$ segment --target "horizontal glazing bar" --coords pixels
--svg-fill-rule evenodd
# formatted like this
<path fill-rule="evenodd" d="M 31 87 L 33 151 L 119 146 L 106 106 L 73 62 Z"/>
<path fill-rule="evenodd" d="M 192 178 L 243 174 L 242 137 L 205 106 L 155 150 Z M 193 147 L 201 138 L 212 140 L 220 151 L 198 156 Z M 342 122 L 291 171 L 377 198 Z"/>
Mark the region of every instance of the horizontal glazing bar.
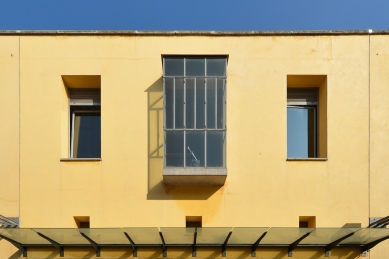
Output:
<path fill-rule="evenodd" d="M 224 76 L 194 76 L 196 77 L 190 76 L 189 77 L 183 76 L 165 76 L 162 78 L 172 78 L 181 79 L 179 78 L 187 79 L 202 78 L 206 78 L 204 79 L 211 78 L 224 79 L 228 78 Z"/>
<path fill-rule="evenodd" d="M 200 131 L 198 132 L 205 131 L 220 131 L 222 132 L 227 130 L 225 129 L 207 129 L 203 128 L 205 129 L 165 129 L 165 131 Z"/>

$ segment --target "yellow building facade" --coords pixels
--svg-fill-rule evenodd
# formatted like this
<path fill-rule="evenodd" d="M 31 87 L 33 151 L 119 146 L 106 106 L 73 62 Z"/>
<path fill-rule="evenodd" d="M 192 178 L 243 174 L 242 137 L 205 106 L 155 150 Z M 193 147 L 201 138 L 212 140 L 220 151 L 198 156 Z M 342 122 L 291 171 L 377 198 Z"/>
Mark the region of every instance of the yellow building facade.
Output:
<path fill-rule="evenodd" d="M 146 233 L 152 227 L 163 233 L 165 228 L 177 228 L 177 233 L 186 233 L 185 227 L 193 221 L 200 224 L 196 234 L 232 233 L 225 247 L 206 245 L 196 247 L 196 258 L 247 258 L 253 256 L 250 246 L 228 246 L 236 232 L 247 233 L 254 230 L 279 239 L 283 246 L 259 246 L 256 250 L 256 258 L 288 258 L 288 240 L 276 228 L 297 231 L 328 229 L 368 232 L 371 221 L 389 216 L 389 150 L 389 32 L 148 32 L 42 32 L 2 31 L 0 37 L 0 102 L 1 108 L 0 153 L 1 163 L 0 214 L 8 218 L 19 218 L 19 230 L 59 234 L 62 228 L 78 231 L 79 223 L 88 222 L 90 229 L 108 228 L 117 231 L 127 228 L 139 228 L 140 233 Z M 177 181 L 169 179 L 166 163 L 166 108 L 166 59 L 212 59 L 216 57 L 226 60 L 223 130 L 224 134 L 223 164 L 215 174 L 211 169 L 185 171 L 179 167 L 173 174 Z M 71 93 L 92 89 L 99 91 L 101 119 L 101 155 L 92 159 L 74 159 L 71 151 L 74 139 L 71 100 Z M 315 154 L 309 157 L 291 157 L 288 153 L 288 109 L 292 107 L 289 96 L 293 89 L 316 89 L 317 97 L 314 127 Z M 31 258 L 96 258 L 94 246 L 65 245 L 62 257 L 59 250 L 43 237 L 42 246 L 27 246 L 25 257 Z M 167 246 L 160 245 L 138 247 L 136 256 L 140 258 L 192 258 L 192 246 Z M 367 239 L 361 234 L 358 246 L 342 246 L 340 242 L 329 253 L 329 258 L 359 258 Z M 325 258 L 324 243 L 320 246 L 303 245 L 302 239 L 292 252 L 294 258 Z M 128 247 L 104 246 L 99 253 L 102 258 L 134 258 L 133 246 L 128 242 Z M 5 239 L 9 230 L 3 227 L 0 231 L 0 258 L 23 258 L 23 253 Z M 365 254 L 370 258 L 389 258 L 389 241 L 383 241 Z M 378 235 L 372 233 L 369 240 L 374 241 L 389 236 L 384 228 Z M 15 232 L 7 237 L 24 236 Z M 184 76 L 185 85 L 190 80 Z"/>

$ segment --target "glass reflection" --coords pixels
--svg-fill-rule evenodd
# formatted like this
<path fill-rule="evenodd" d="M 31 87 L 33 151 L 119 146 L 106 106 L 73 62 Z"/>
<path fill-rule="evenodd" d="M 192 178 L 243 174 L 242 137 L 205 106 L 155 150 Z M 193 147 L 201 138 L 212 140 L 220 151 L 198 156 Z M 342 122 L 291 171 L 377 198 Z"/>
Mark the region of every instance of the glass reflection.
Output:
<path fill-rule="evenodd" d="M 186 131 L 186 166 L 189 167 L 204 167 L 204 139 L 205 134 L 202 130 L 202 132 L 193 132 L 188 131 L 187 133 Z"/>

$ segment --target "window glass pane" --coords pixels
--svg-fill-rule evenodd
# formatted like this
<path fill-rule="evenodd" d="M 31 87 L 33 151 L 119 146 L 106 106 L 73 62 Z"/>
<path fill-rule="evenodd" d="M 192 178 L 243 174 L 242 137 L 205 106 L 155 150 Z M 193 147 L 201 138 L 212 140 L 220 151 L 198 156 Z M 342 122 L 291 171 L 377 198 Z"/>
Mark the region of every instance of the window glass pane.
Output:
<path fill-rule="evenodd" d="M 74 118 L 73 130 L 74 134 L 73 139 L 73 158 L 101 158 L 101 118 L 100 113 L 77 113 L 76 111 Z"/>
<path fill-rule="evenodd" d="M 217 82 L 217 128 L 220 129 L 224 128 L 225 123 L 224 122 L 224 116 L 225 112 L 224 110 L 225 98 L 225 94 L 224 79 L 218 79 Z"/>
<path fill-rule="evenodd" d="M 205 74 L 205 59 L 203 58 L 193 58 L 191 59 L 186 59 L 186 76 L 204 76 Z"/>
<path fill-rule="evenodd" d="M 178 129 L 182 129 L 184 126 L 184 80 L 181 78 L 177 78 L 179 79 L 175 79 L 175 128 Z"/>
<path fill-rule="evenodd" d="M 309 109 L 308 110 L 308 157 L 313 158 L 311 157 L 315 157 L 315 116 L 315 109 L 311 108 Z"/>
<path fill-rule="evenodd" d="M 220 131 L 207 131 L 206 144 L 206 153 L 207 159 L 206 166 L 209 167 L 224 167 L 224 152 L 225 136 L 224 132 Z"/>
<path fill-rule="evenodd" d="M 288 130 L 287 135 L 287 150 L 289 158 L 302 158 L 315 157 L 315 108 L 309 107 L 287 107 L 287 126 Z"/>
<path fill-rule="evenodd" d="M 165 58 L 165 66 L 164 68 L 165 76 L 183 76 L 184 74 L 184 59 L 182 58 Z"/>
<path fill-rule="evenodd" d="M 207 103 L 206 101 L 207 120 L 206 127 L 212 129 L 216 128 L 215 127 L 215 83 L 216 79 L 214 78 L 208 78 L 206 88 L 207 86 L 207 97 L 206 95 Z"/>
<path fill-rule="evenodd" d="M 174 105 L 173 97 L 174 99 L 174 90 L 173 86 L 174 80 L 173 78 L 165 78 L 165 110 L 166 108 L 165 113 L 166 118 L 165 121 L 166 125 L 165 125 L 167 129 L 172 129 L 173 127 L 173 121 L 174 111 L 173 112 Z"/>
<path fill-rule="evenodd" d="M 189 167 L 204 167 L 204 154 L 205 150 L 204 145 L 204 136 L 205 132 L 201 131 L 201 132 L 186 131 L 186 166 Z"/>
<path fill-rule="evenodd" d="M 227 74 L 225 73 L 226 67 L 226 59 L 224 58 L 207 58 L 206 60 L 207 64 L 206 62 L 207 69 L 206 67 L 207 75 L 208 76 L 224 76 Z"/>
<path fill-rule="evenodd" d="M 191 78 L 193 79 L 186 79 L 186 124 L 186 128 L 191 129 L 195 128 L 194 127 L 194 106 L 195 94 L 194 89 L 195 79 Z"/>
<path fill-rule="evenodd" d="M 205 122 L 205 86 L 204 79 L 202 78 L 196 78 L 196 127 L 197 129 L 204 128 Z"/>
<path fill-rule="evenodd" d="M 171 167 L 183 167 L 184 165 L 184 132 L 182 131 L 166 131 L 166 166 Z"/>

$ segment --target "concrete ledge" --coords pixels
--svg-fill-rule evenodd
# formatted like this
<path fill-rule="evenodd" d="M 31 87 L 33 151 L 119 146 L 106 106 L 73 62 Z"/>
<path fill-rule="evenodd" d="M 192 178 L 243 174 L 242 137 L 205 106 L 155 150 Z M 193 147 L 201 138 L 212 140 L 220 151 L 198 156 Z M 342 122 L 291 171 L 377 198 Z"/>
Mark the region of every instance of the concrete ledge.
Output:
<path fill-rule="evenodd" d="M 74 162 L 89 161 L 102 161 L 102 159 L 100 158 L 62 158 L 61 157 L 60 162 Z"/>
<path fill-rule="evenodd" d="M 286 161 L 328 161 L 328 158 L 287 158 Z"/>
<path fill-rule="evenodd" d="M 164 185 L 220 185 L 218 186 L 224 185 L 227 175 L 227 168 L 163 168 L 163 175 Z"/>

